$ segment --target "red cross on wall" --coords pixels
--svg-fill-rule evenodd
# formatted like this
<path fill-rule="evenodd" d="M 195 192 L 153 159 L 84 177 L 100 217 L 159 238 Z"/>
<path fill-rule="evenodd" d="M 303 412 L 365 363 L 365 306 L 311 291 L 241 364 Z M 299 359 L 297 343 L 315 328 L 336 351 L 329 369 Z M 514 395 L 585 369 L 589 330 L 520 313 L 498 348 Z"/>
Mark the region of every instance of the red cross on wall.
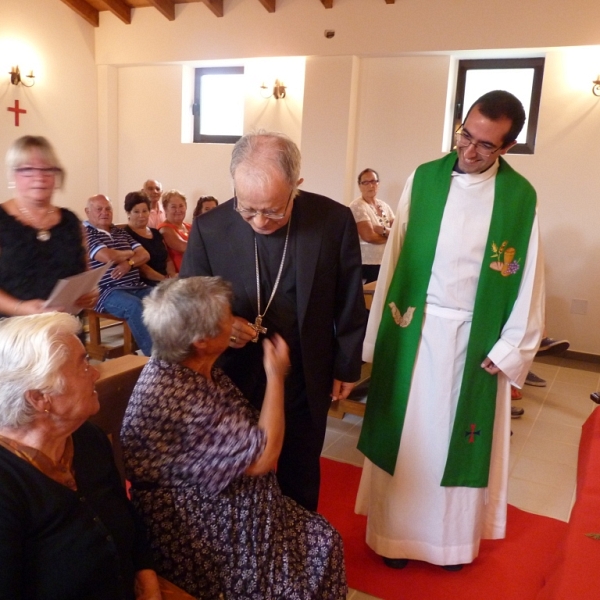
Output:
<path fill-rule="evenodd" d="M 13 107 L 8 107 L 7 110 L 15 113 L 15 126 L 19 127 L 20 114 L 25 114 L 27 111 L 19 107 L 19 99 L 15 100 L 15 106 Z"/>

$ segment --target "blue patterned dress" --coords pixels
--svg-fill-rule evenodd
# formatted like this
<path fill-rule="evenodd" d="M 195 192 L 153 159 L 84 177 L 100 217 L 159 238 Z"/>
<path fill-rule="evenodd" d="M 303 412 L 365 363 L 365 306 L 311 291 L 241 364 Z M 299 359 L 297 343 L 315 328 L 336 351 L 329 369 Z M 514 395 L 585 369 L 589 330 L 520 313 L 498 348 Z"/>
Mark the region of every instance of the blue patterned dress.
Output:
<path fill-rule="evenodd" d="M 267 438 L 258 425 L 258 414 L 224 373 L 218 369 L 213 369 L 213 383 L 184 366 L 151 359 L 142 372 L 129 403 L 121 432 L 127 477 L 132 482 L 132 500 L 145 521 L 156 560 L 157 572 L 198 598 L 236 600 L 344 600 L 347 592 L 342 541 L 336 530 L 321 516 L 306 510 L 282 494 L 273 472 L 257 477 L 245 476 L 244 472 L 263 452 Z"/>

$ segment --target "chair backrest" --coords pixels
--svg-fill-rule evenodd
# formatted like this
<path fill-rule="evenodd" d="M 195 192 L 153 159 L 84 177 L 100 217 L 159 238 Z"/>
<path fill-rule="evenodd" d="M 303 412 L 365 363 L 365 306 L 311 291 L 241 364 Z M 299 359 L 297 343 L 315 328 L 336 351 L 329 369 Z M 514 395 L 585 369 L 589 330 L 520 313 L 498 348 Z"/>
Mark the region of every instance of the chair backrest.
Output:
<path fill-rule="evenodd" d="M 96 365 L 101 374 L 96 384 L 100 405 L 100 411 L 89 420 L 101 428 L 111 439 L 116 463 L 123 480 L 124 476 L 122 449 L 119 437 L 123 418 L 130 397 L 141 371 L 148 360 L 146 356 L 126 355 Z"/>

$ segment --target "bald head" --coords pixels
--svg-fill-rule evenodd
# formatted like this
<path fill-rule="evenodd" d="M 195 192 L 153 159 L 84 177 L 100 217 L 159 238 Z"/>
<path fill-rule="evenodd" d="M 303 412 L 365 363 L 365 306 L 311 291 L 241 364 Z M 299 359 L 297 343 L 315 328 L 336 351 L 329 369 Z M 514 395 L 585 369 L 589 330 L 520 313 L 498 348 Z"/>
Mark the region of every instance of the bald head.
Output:
<path fill-rule="evenodd" d="M 230 167 L 230 172 L 236 186 L 239 179 L 243 179 L 257 188 L 269 186 L 274 179 L 285 180 L 290 187 L 295 188 L 300 184 L 300 173 L 301 159 L 299 150 L 296 144 L 286 135 L 278 132 L 259 131 L 245 135 L 234 145 Z"/>
<path fill-rule="evenodd" d="M 109 231 L 113 218 L 113 214 L 112 205 L 108 197 L 102 194 L 98 194 L 89 198 L 85 210 L 89 223 L 98 229 Z"/>

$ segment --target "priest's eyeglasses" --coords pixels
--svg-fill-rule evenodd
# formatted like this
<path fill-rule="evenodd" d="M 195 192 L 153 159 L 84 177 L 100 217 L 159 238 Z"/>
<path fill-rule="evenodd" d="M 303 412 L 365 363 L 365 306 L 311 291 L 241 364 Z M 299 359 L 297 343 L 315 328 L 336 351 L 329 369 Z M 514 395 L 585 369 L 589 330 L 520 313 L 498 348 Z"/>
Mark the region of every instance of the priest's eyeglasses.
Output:
<path fill-rule="evenodd" d="M 456 139 L 456 146 L 462 148 L 466 148 L 473 145 L 476 152 L 483 158 L 487 158 L 497 151 L 501 149 L 501 148 L 487 142 L 476 142 L 467 131 L 461 125 L 455 133 Z"/>
<path fill-rule="evenodd" d="M 264 218 L 272 220 L 280 220 L 285 217 L 290 202 L 294 194 L 295 189 L 292 189 L 290 195 L 283 211 L 284 212 L 279 212 L 275 209 L 257 210 L 243 207 L 238 201 L 237 196 L 234 191 L 234 208 L 244 219 L 248 220 L 252 219 L 258 215 L 260 215 Z"/>

